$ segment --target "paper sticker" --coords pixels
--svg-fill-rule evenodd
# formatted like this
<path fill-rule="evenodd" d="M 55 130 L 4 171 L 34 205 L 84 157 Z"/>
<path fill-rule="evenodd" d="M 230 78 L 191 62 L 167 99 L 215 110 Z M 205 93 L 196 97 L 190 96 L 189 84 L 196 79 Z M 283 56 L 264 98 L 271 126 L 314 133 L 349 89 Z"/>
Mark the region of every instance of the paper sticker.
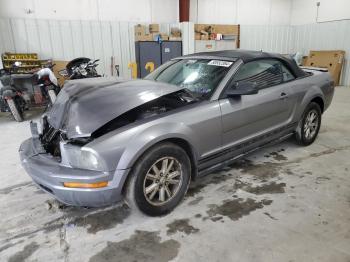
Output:
<path fill-rule="evenodd" d="M 186 64 L 193 64 L 197 62 L 197 60 L 195 60 L 191 59 L 187 61 Z"/>
<path fill-rule="evenodd" d="M 218 60 L 212 60 L 207 64 L 210 65 L 225 67 L 229 67 L 234 63 L 232 62 Z"/>

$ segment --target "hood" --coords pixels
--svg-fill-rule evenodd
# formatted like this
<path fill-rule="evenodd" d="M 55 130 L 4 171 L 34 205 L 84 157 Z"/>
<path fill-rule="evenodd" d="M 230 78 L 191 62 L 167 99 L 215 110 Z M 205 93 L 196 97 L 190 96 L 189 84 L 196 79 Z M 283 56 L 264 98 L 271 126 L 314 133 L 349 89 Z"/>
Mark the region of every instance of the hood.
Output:
<path fill-rule="evenodd" d="M 91 79 L 76 80 L 68 81 L 59 94 L 56 101 L 47 115 L 48 121 L 54 128 L 62 130 L 66 134 L 69 139 L 73 138 L 90 136 L 93 132 L 103 125 L 124 113 L 136 107 L 167 94 L 168 94 L 184 89 L 173 85 L 147 80 L 139 80 L 125 81 L 114 78 L 89 78 Z"/>

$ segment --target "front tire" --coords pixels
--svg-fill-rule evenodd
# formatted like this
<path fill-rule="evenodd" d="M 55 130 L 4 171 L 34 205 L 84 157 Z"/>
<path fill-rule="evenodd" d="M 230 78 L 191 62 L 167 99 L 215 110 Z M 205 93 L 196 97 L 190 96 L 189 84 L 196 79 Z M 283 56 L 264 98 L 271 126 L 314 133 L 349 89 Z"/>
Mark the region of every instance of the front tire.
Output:
<path fill-rule="evenodd" d="M 307 146 L 313 143 L 317 137 L 321 124 L 322 111 L 321 111 L 320 107 L 317 103 L 313 102 L 311 102 L 307 107 L 299 124 L 296 134 L 296 139 L 298 143 L 304 146 Z"/>
<path fill-rule="evenodd" d="M 164 215 L 170 212 L 180 203 L 187 191 L 189 185 L 190 179 L 191 166 L 189 158 L 186 152 L 180 147 L 172 143 L 164 143 L 155 146 L 149 150 L 140 158 L 132 169 L 126 191 L 126 200 L 131 208 L 137 208 L 149 216 L 159 216 Z"/>
<path fill-rule="evenodd" d="M 17 122 L 22 122 L 23 120 L 23 114 L 21 110 L 17 104 L 15 103 L 14 99 L 8 99 L 7 101 L 6 99 L 9 109 L 10 107 L 10 110 L 13 116 Z"/>

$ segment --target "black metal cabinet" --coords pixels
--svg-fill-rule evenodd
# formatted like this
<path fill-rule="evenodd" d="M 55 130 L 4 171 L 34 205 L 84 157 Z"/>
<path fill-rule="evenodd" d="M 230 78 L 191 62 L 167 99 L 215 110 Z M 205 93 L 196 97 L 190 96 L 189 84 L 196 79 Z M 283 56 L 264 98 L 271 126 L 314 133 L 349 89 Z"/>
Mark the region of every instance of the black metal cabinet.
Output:
<path fill-rule="evenodd" d="M 145 68 L 146 62 L 154 62 L 155 69 L 164 63 L 175 57 L 182 56 L 182 41 L 164 41 L 160 43 L 153 41 L 139 41 L 135 43 L 135 51 L 136 59 L 138 70 L 137 70 L 139 79 L 145 77 L 149 72 Z"/>
<path fill-rule="evenodd" d="M 182 42 L 180 41 L 163 41 L 161 45 L 161 50 L 162 64 L 172 59 L 173 58 L 178 57 L 182 55 Z"/>

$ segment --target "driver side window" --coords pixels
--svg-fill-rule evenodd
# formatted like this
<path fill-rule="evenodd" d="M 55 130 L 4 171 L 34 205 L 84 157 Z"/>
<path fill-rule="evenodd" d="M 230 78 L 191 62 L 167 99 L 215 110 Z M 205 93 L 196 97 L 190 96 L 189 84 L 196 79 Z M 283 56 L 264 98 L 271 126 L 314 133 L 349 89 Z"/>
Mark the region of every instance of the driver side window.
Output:
<path fill-rule="evenodd" d="M 249 62 L 241 66 L 231 81 L 230 87 L 239 87 L 241 82 L 248 83 L 246 82 L 254 83 L 258 89 L 261 89 L 280 84 L 284 81 L 284 76 L 283 72 L 282 65 L 279 61 L 270 59 L 272 60 L 264 59 L 266 60 L 260 60 Z"/>

